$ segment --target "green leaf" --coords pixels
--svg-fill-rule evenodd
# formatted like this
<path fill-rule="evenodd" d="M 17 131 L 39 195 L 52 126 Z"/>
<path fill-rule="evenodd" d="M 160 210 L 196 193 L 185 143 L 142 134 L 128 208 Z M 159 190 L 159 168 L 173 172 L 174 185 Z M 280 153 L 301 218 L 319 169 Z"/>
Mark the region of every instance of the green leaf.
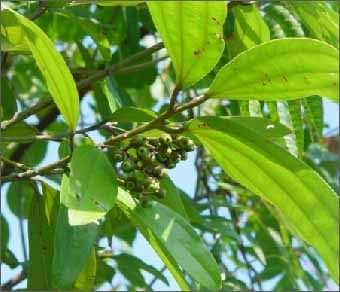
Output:
<path fill-rule="evenodd" d="M 300 236 L 317 250 L 328 266 L 334 278 L 338 280 L 338 236 L 328 236 L 337 233 L 338 223 L 338 199 L 335 193 L 319 175 L 301 161 L 291 155 L 281 148 L 260 135 L 230 120 L 213 117 L 199 118 L 201 124 L 197 126 L 197 121 L 189 131 L 199 139 L 223 168 L 227 174 L 256 194 L 275 205 L 285 217 L 290 227 Z"/>
<path fill-rule="evenodd" d="M 5 76 L 1 76 L 0 83 L 1 81 L 1 86 L 0 90 L 1 90 L 0 111 L 0 118 L 1 120 L 5 120 L 9 119 L 14 115 L 17 110 L 16 97 L 14 93 L 14 92 L 9 84 L 9 80 Z"/>
<path fill-rule="evenodd" d="M 295 145 L 296 143 L 298 157 L 301 158 L 304 151 L 304 127 L 303 123 L 302 116 L 301 100 L 290 100 L 292 101 L 288 101 L 288 108 L 291 120 L 292 127 L 295 138 Z"/>
<path fill-rule="evenodd" d="M 30 50 L 46 82 L 47 87 L 50 92 L 52 97 L 58 108 L 69 125 L 71 129 L 75 129 L 77 124 L 79 113 L 79 98 L 77 88 L 72 76 L 63 58 L 60 54 L 54 47 L 54 45 L 44 32 L 33 22 L 17 13 L 8 9 L 1 12 L 1 18 L 4 14 L 12 22 L 21 27 L 24 35 L 23 38 Z"/>
<path fill-rule="evenodd" d="M 141 272 L 144 271 L 148 272 L 166 284 L 170 284 L 162 273 L 152 266 L 147 264 L 140 259 L 130 254 L 123 253 L 112 257 L 117 263 L 119 270 L 124 276 L 128 280 L 135 285 L 139 287 L 148 287 Z"/>
<path fill-rule="evenodd" d="M 288 1 L 288 5 L 297 15 L 301 20 L 303 24 L 308 30 L 311 37 L 321 40 L 325 41 L 338 48 L 339 48 L 339 14 L 330 8 L 325 2 L 317 1 L 302 2 L 298 1 Z"/>
<path fill-rule="evenodd" d="M 15 18 L 13 18 L 11 14 L 5 11 L 1 12 L 0 25 L 0 31 L 1 33 L 0 38 L 2 46 L 1 49 L 4 51 L 17 51 L 24 52 L 29 51 L 29 47 L 27 45 L 25 41 L 25 34 L 22 27 L 18 23 Z"/>
<path fill-rule="evenodd" d="M 57 214 L 59 199 L 57 192 L 45 184 L 42 185 L 43 191 L 43 197 L 37 194 L 33 197 L 28 222 L 29 254 L 28 281 L 28 289 L 35 290 L 51 290 L 51 271 L 53 251 L 53 240 L 55 223 L 54 221 Z"/>
<path fill-rule="evenodd" d="M 92 247 L 95 242 L 97 234 L 98 225 L 94 223 L 78 226 L 73 226 L 69 225 L 68 220 L 67 208 L 63 205 L 60 205 L 57 220 L 54 241 L 54 249 L 52 267 L 52 283 L 53 287 L 61 290 L 72 288 L 75 281 L 82 270 L 91 252 Z"/>
<path fill-rule="evenodd" d="M 207 249 L 202 243 L 199 237 L 185 219 L 170 209 L 155 201 L 149 208 L 144 208 L 136 204 L 132 197 L 123 190 L 119 189 L 117 204 L 126 214 L 129 218 L 139 229 L 162 259 L 180 286 L 184 290 L 190 290 L 186 283 L 178 265 L 182 267 L 189 275 L 203 286 L 211 290 L 219 290 L 221 283 L 219 269 L 214 259 Z"/>
<path fill-rule="evenodd" d="M 93 290 L 94 285 L 96 276 L 96 251 L 94 247 L 91 250 L 90 254 L 87 259 L 82 269 L 75 282 L 74 287 L 79 290 L 84 291 L 89 291 Z"/>
<path fill-rule="evenodd" d="M 323 115 L 324 115 L 323 111 L 323 107 L 322 98 L 319 96 L 310 96 L 312 97 L 308 97 L 303 100 L 304 104 L 305 114 L 307 122 L 313 134 L 311 135 L 314 141 L 319 141 L 322 136 L 323 126 Z"/>
<path fill-rule="evenodd" d="M 7 200 L 8 206 L 12 213 L 21 218 L 27 218 L 29 215 L 32 201 L 36 194 L 34 190 L 31 182 L 25 181 L 13 181 L 7 191 Z"/>
<path fill-rule="evenodd" d="M 68 209 L 69 219 L 70 225 L 80 225 L 89 223 L 104 217 L 107 212 L 114 206 L 117 194 L 117 187 L 116 176 L 110 163 L 105 154 L 92 145 L 82 145 L 75 148 L 70 164 L 71 173 L 69 178 L 64 174 L 61 189 L 61 201 Z"/>
<path fill-rule="evenodd" d="M 228 39 L 227 42 L 229 53 L 232 57 L 236 56 L 243 51 L 251 48 L 259 44 L 270 40 L 270 33 L 269 29 L 255 4 L 250 5 L 237 5 L 232 8 L 232 12 L 234 16 L 234 30 L 232 38 Z"/>
<path fill-rule="evenodd" d="M 223 33 L 222 30 L 226 15 L 226 3 L 222 1 L 151 1 L 147 2 L 152 18 L 170 56 L 174 66 L 176 74 L 176 83 L 178 88 L 185 88 L 197 82 L 213 69 L 221 56 L 224 49 Z"/>
<path fill-rule="evenodd" d="M 247 100 L 251 98 L 257 98 L 265 101 L 282 100 L 290 100 L 304 97 L 316 94 L 327 97 L 338 102 L 339 96 L 339 69 L 338 65 L 339 59 L 339 54 L 337 50 L 329 45 L 320 41 L 306 38 L 288 38 L 286 39 L 273 40 L 250 49 L 240 54 L 220 70 L 212 84 L 207 94 L 210 98 L 230 98 L 238 100 Z"/>
<path fill-rule="evenodd" d="M 89 19 L 84 17 L 79 17 L 73 14 L 69 13 L 58 13 L 58 15 L 62 15 L 61 16 L 66 18 L 72 23 L 84 31 L 87 35 L 91 36 L 94 41 L 98 47 L 99 50 L 102 56 L 105 61 L 110 61 L 112 53 L 111 55 L 110 43 L 106 36 L 105 35 L 100 28 L 100 26 Z"/>
<path fill-rule="evenodd" d="M 132 107 L 123 107 L 121 108 L 116 110 L 112 115 L 111 119 L 112 121 L 123 122 L 129 122 L 127 123 L 136 122 L 147 122 L 152 120 L 156 118 L 157 114 L 150 110 L 142 108 Z"/>
<path fill-rule="evenodd" d="M 159 202 L 178 213 L 179 214 L 184 218 L 188 220 L 189 219 L 184 207 L 183 202 L 181 198 L 180 191 L 174 184 L 171 179 L 167 176 L 163 176 L 163 177 L 160 181 L 160 185 L 161 189 L 164 193 L 165 197 L 159 200 Z"/>
<path fill-rule="evenodd" d="M 119 0 L 75 0 L 71 3 L 74 4 L 94 4 L 94 3 L 101 6 L 135 6 L 139 4 L 139 3 L 143 3 L 145 1 L 137 1 Z"/>

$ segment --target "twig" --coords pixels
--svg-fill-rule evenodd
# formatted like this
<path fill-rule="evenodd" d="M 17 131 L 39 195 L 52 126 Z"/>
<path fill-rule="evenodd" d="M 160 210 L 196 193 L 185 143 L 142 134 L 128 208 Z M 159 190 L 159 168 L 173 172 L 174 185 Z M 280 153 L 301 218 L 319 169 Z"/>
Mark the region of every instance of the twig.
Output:
<path fill-rule="evenodd" d="M 157 62 L 162 60 L 163 58 L 154 61 L 123 68 L 133 62 L 149 55 L 163 48 L 163 43 L 159 43 L 153 46 L 133 55 L 110 67 L 95 73 L 91 76 L 84 80 L 78 81 L 76 85 L 78 90 L 84 89 L 94 82 L 99 80 L 108 75 L 118 72 L 125 73 L 130 72 L 133 70 L 139 70 L 151 65 Z M 32 107 L 25 110 L 14 115 L 12 119 L 5 121 L 1 122 L 1 129 L 3 130 L 16 123 L 25 119 L 30 116 L 47 107 L 51 105 L 54 106 L 52 99 L 46 99 L 48 100 L 41 101 Z"/>
<path fill-rule="evenodd" d="M 42 15 L 46 12 L 48 8 L 47 6 L 47 2 L 44 2 L 40 0 L 39 3 L 38 9 L 28 18 L 33 21 L 34 20 L 41 16 Z"/>
<path fill-rule="evenodd" d="M 25 179 L 30 179 L 30 178 L 48 173 L 58 168 L 64 167 L 69 161 L 70 160 L 70 156 L 68 156 L 56 162 L 47 165 L 43 167 L 39 168 L 35 170 L 29 170 L 25 172 L 15 174 L 7 175 L 9 176 L 0 177 L 0 180 L 2 183 L 16 180 Z"/>
<path fill-rule="evenodd" d="M 122 140 L 133 137 L 134 136 L 143 132 L 162 126 L 165 120 L 172 116 L 173 114 L 178 113 L 193 107 L 202 103 L 208 99 L 208 95 L 203 95 L 201 96 L 196 98 L 180 106 L 176 107 L 172 109 L 169 107 L 167 111 L 164 112 L 155 119 L 147 123 L 133 129 L 129 131 L 110 138 L 104 142 L 104 143 L 100 146 L 105 147 L 105 145 L 109 145 Z"/>
<path fill-rule="evenodd" d="M 150 281 L 149 285 L 148 285 L 151 290 L 152 287 L 158 279 L 155 275 L 151 281 Z M 163 266 L 161 270 L 160 269 L 160 273 L 164 273 L 165 269 L 166 271 L 166 266 Z"/>
<path fill-rule="evenodd" d="M 12 290 L 12 288 L 21 282 L 26 279 L 27 275 L 25 271 L 26 270 L 22 270 L 21 272 L 17 274 L 12 278 L 6 282 L 2 285 L 1 286 L 1 291 L 7 291 Z"/>
<path fill-rule="evenodd" d="M 13 161 L 1 155 L 0 156 L 0 161 L 4 161 L 3 162 L 13 166 L 19 169 L 21 169 L 25 171 L 29 170 L 30 168 L 21 163 Z"/>

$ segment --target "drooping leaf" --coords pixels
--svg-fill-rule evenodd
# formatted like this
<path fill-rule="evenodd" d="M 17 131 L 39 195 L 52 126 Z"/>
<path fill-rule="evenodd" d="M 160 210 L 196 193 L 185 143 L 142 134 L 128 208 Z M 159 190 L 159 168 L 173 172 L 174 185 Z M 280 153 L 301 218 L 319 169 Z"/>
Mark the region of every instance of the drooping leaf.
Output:
<path fill-rule="evenodd" d="M 163 283 L 168 284 L 166 277 L 162 273 L 152 266 L 147 264 L 140 259 L 130 254 L 122 253 L 113 257 L 117 263 L 119 270 L 130 282 L 139 287 L 148 287 L 141 272 L 144 271 L 148 272 L 162 281 Z"/>
<path fill-rule="evenodd" d="M 199 118 L 201 125 L 194 124 L 190 132 L 195 135 L 210 152 L 226 172 L 230 176 L 256 194 L 274 204 L 284 215 L 290 227 L 300 236 L 317 250 L 326 263 L 334 278 L 338 280 L 338 239 L 335 235 L 330 238 L 329 234 L 336 234 L 338 223 L 338 198 L 334 192 L 321 177 L 305 164 L 257 133 L 227 120 L 214 117 Z"/>
<path fill-rule="evenodd" d="M 230 56 L 233 57 L 237 55 L 243 51 L 251 48 L 257 45 L 270 40 L 270 33 L 269 29 L 255 4 L 249 5 L 236 5 L 232 8 L 232 12 L 234 16 L 234 31 L 231 38 L 227 40 L 227 43 Z"/>
<path fill-rule="evenodd" d="M 0 111 L 0 118 L 1 120 L 5 120 L 9 119 L 14 115 L 17 110 L 17 106 L 14 92 L 11 87 L 9 83 L 9 79 L 4 76 L 2 76 L 0 80 L 1 84 L 1 89 L 0 87 L 1 92 Z"/>
<path fill-rule="evenodd" d="M 292 125 L 292 129 L 294 134 L 298 157 L 301 158 L 304 151 L 304 132 L 302 116 L 302 107 L 301 100 L 290 100 L 292 101 L 288 101 L 288 108 L 291 119 Z"/>
<path fill-rule="evenodd" d="M 204 246 L 198 236 L 185 219 L 170 209 L 155 201 L 150 207 L 146 208 L 137 205 L 131 196 L 121 189 L 119 191 L 117 204 L 127 215 L 132 222 L 136 225 L 162 259 L 175 278 L 181 288 L 185 290 L 190 290 L 179 267 L 183 268 L 189 275 L 207 289 L 216 290 L 220 288 L 221 283 L 219 270 L 217 265 L 212 256 Z"/>
<path fill-rule="evenodd" d="M 98 225 L 94 223 L 78 226 L 71 226 L 68 222 L 67 208 L 61 204 L 59 208 L 54 239 L 54 247 L 52 267 L 52 287 L 59 289 L 68 289 L 72 288 L 75 281 L 82 270 L 91 252 L 91 250 L 95 241 L 97 233 Z"/>
<path fill-rule="evenodd" d="M 330 8 L 325 2 L 319 1 L 311 1 L 305 2 L 297 1 L 293 1 L 289 0 L 287 4 L 292 10 L 301 20 L 303 24 L 308 30 L 310 36 L 317 39 L 325 41 L 338 48 L 339 46 L 339 14 Z"/>
<path fill-rule="evenodd" d="M 201 79 L 212 70 L 221 56 L 224 48 L 222 29 L 226 14 L 226 4 L 222 1 L 151 1 L 147 3 L 152 17 L 156 27 L 159 32 L 173 63 L 176 74 L 176 83 L 179 88 L 185 88 L 195 83 Z"/>
<path fill-rule="evenodd" d="M 96 251 L 94 247 L 92 247 L 91 251 L 82 269 L 75 282 L 74 287 L 79 290 L 84 291 L 89 291 L 93 289 L 95 281 L 96 275 Z"/>
<path fill-rule="evenodd" d="M 317 40 L 302 38 L 288 38 L 286 39 L 273 40 L 257 46 L 245 51 L 236 57 L 219 71 L 208 92 L 208 96 L 212 98 L 230 98 L 238 100 L 247 100 L 251 98 L 258 98 L 265 101 L 282 100 L 290 100 L 309 96 L 315 94 L 327 97 L 333 100 L 337 101 L 339 97 L 339 69 L 338 65 L 339 59 L 339 54 L 337 50 L 327 44 Z"/>
<path fill-rule="evenodd" d="M 313 133 L 311 136 L 312 136 L 313 140 L 318 141 L 319 141 L 322 136 L 323 126 L 323 109 L 322 98 L 319 96 L 312 96 L 304 99 L 303 101 L 305 112 L 306 120 Z"/>
<path fill-rule="evenodd" d="M 171 179 L 167 176 L 163 176 L 163 177 L 160 181 L 160 185 L 161 189 L 164 193 L 164 198 L 160 199 L 159 202 L 178 213 L 184 218 L 189 219 L 184 207 L 183 203 L 181 198 L 180 191 L 174 184 Z"/>
<path fill-rule="evenodd" d="M 7 200 L 8 206 L 12 213 L 21 218 L 27 218 L 29 215 L 33 198 L 36 196 L 33 188 L 31 183 L 27 181 L 13 181 L 7 191 Z"/>
<path fill-rule="evenodd" d="M 111 119 L 112 121 L 123 122 L 129 122 L 127 123 L 134 122 L 147 122 L 152 120 L 156 118 L 157 114 L 150 110 L 134 107 L 123 107 L 118 109 L 112 114 Z"/>
<path fill-rule="evenodd" d="M 21 27 L 23 35 L 21 39 L 29 48 L 45 80 L 47 87 L 50 92 L 52 97 L 58 108 L 69 125 L 71 129 L 75 129 L 77 124 L 79 113 L 79 98 L 76 86 L 72 76 L 63 58 L 55 48 L 52 42 L 42 30 L 33 22 L 17 13 L 12 10 L 7 9 L 1 12 L 1 17 L 5 16 L 11 23 Z"/>
<path fill-rule="evenodd" d="M 29 254 L 28 279 L 28 289 L 35 290 L 49 290 L 52 288 L 50 274 L 51 276 L 51 267 L 52 263 L 55 220 L 57 214 L 59 199 L 57 192 L 45 184 L 43 184 L 43 197 L 37 194 L 33 197 L 28 222 Z"/>
<path fill-rule="evenodd" d="M 94 146 L 85 144 L 77 147 L 74 151 L 70 164 L 71 173 L 69 178 L 64 174 L 61 189 L 61 202 L 68 207 L 69 221 L 71 225 L 77 225 L 86 224 L 103 217 L 115 204 L 117 192 L 117 187 L 116 176 L 110 163 L 106 156 Z"/>
<path fill-rule="evenodd" d="M 59 13 L 57 14 L 65 18 L 72 23 L 77 26 L 81 29 L 87 34 L 92 37 L 105 61 L 110 61 L 111 59 L 111 53 L 109 40 L 107 38 L 102 32 L 100 26 L 89 19 L 88 19 L 84 17 L 77 17 L 77 16 L 70 13 Z"/>

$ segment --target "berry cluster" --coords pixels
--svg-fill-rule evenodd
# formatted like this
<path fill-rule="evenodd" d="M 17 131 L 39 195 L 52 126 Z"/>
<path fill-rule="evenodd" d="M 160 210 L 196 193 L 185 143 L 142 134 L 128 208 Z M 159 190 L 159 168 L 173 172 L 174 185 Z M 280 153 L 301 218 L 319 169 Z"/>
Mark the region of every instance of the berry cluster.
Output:
<path fill-rule="evenodd" d="M 158 138 L 152 137 L 136 136 L 130 140 L 128 144 L 114 151 L 113 157 L 125 186 L 135 197 L 139 199 L 144 207 L 152 197 L 163 198 L 164 194 L 160 187 L 160 179 L 164 173 L 165 169 L 169 169 L 174 168 L 179 161 L 187 159 L 187 152 L 193 151 L 195 146 L 193 141 L 183 136 L 171 135 L 165 134 Z"/>

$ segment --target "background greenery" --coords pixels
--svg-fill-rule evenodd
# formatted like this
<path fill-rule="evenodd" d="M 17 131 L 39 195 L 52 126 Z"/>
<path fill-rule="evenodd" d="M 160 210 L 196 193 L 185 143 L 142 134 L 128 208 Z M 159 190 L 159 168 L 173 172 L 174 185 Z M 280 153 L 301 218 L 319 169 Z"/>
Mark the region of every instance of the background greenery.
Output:
<path fill-rule="evenodd" d="M 161 45 L 150 51 L 144 49 L 161 42 L 153 21 L 162 28 L 162 18 L 152 20 L 147 5 L 143 3 L 119 6 L 117 1 L 40 1 L 8 1 L 8 6 L 35 22 L 56 46 L 70 70 L 70 75 L 50 61 L 56 58 L 53 52 L 40 50 L 44 44 L 34 38 L 40 33 L 32 26 L 25 42 L 20 42 L 21 32 L 15 31 L 18 19 L 22 26 L 31 24 L 23 18 L 12 19 L 9 13 L 1 25 L 14 29 L 2 35 L 1 115 L 2 123 L 1 151 L 2 165 L 2 195 L 11 211 L 20 221 L 20 240 L 26 239 L 29 247 L 20 261 L 16 251 L 8 249 L 8 238 L 19 231 L 5 216 L 1 217 L 1 264 L 19 272 L 19 280 L 3 284 L 11 286 L 28 277 L 28 288 L 50 289 L 51 285 L 63 289 L 71 288 L 151 289 L 161 282 L 174 281 L 165 268 L 157 270 L 136 246 L 140 232 L 151 242 L 152 248 L 163 250 L 179 286 L 197 290 L 202 287 L 216 288 L 217 279 L 214 262 L 207 250 L 202 248 L 187 226 L 192 225 L 222 271 L 223 290 L 270 289 L 281 291 L 294 290 L 319 290 L 336 287 L 324 262 L 313 248 L 292 233 L 284 217 L 277 207 L 253 193 L 244 181 L 237 181 L 220 167 L 228 170 L 234 159 L 241 164 L 241 159 L 225 154 L 227 135 L 218 134 L 219 119 L 211 120 L 211 133 L 217 133 L 211 138 L 193 122 L 190 126 L 205 147 L 199 146 L 189 158 L 193 162 L 197 176 L 194 191 L 189 194 L 178 188 L 167 178 L 161 182 L 168 199 L 153 204 L 152 208 L 140 209 L 123 193 L 118 195 L 117 204 L 107 213 L 99 228 L 89 224 L 74 228 L 65 223 L 65 208 L 61 207 L 57 218 L 55 205 L 59 200 L 55 188 L 60 188 L 61 173 L 41 172 L 45 177 L 37 180 L 21 180 L 17 173 L 32 168 L 41 171 L 43 166 L 66 158 L 69 150 L 68 127 L 75 128 L 78 113 L 67 109 L 77 107 L 78 94 L 80 99 L 79 121 L 76 128 L 81 132 L 75 138 L 75 146 L 85 145 L 89 136 L 97 143 L 101 143 L 121 129 L 128 131 L 153 118 L 152 110 L 158 114 L 165 112 L 176 85 L 181 81 L 184 88 L 178 96 L 178 103 L 185 103 L 205 92 L 222 66 L 244 51 L 269 40 L 290 37 L 311 37 L 338 47 L 338 30 L 334 29 L 339 7 L 335 1 L 276 1 L 259 1 L 251 5 L 238 2 L 228 3 L 228 13 L 225 22 L 220 24 L 226 45 L 225 49 L 216 42 L 216 52 L 211 51 L 201 60 L 209 60 L 223 51 L 222 56 L 215 68 L 202 79 L 206 72 L 190 69 L 192 54 L 181 60 L 175 51 L 160 50 Z M 250 123 L 258 135 L 276 143 L 306 163 L 323 177 L 334 190 L 339 191 L 339 142 L 336 130 L 326 128 L 321 96 L 284 101 L 273 95 L 269 98 L 261 91 L 257 97 L 250 86 L 244 101 L 242 93 L 226 91 L 221 95 L 238 99 L 211 99 L 196 107 L 175 115 L 170 120 L 177 126 L 194 117 L 207 116 L 242 116 L 243 120 L 230 120 L 230 127 L 238 129 L 233 135 L 248 145 L 255 134 L 249 130 Z M 179 223 L 172 239 L 160 243 L 161 234 L 167 225 L 156 225 L 151 218 L 156 214 L 162 215 L 167 224 L 174 217 Z M 93 172 L 91 179 L 102 187 L 106 182 L 100 165 Z M 326 59 L 317 60 L 307 52 L 312 45 L 306 44 L 304 55 L 313 63 L 329 66 Z M 51 69 L 52 76 L 61 82 L 55 88 L 42 68 L 44 64 Z M 91 170 L 94 157 L 94 152 L 78 167 Z M 183 28 L 170 17 L 168 22 L 173 23 L 171 37 Z M 272 50 L 272 62 L 281 56 L 276 52 L 284 47 L 281 43 Z M 244 163 L 245 176 L 254 176 L 255 169 Z M 181 72 L 181 62 L 192 71 L 186 78 Z M 254 66 L 261 66 L 268 55 L 259 55 Z M 191 259 L 183 257 L 191 248 L 197 252 Z M 319 212 L 306 206 L 307 218 Z M 188 51 L 192 43 L 189 38 L 181 40 Z M 183 29 L 183 36 L 196 26 L 193 18 L 193 25 Z M 267 124 L 257 124 L 255 117 L 265 119 Z M 26 112 L 27 116 L 15 116 L 15 111 Z M 78 86 L 69 85 L 68 78 L 73 78 Z M 260 139 L 258 147 L 265 149 L 266 145 Z M 228 89 L 235 84 L 220 82 Z M 250 77 L 253 71 L 246 63 L 246 68 Z M 277 121 L 285 125 L 291 130 L 277 126 Z M 280 207 L 289 212 L 288 202 Z M 151 10 L 157 16 L 157 2 Z M 331 243 L 336 234 L 328 234 Z M 324 91 L 314 90 L 316 94 L 323 95 Z M 110 150 L 104 153 L 111 160 Z M 290 55 L 283 63 L 295 58 Z M 158 29 L 164 39 L 167 34 Z M 279 87 L 276 92 L 279 97 L 282 91 Z M 256 99 L 249 99 L 249 94 L 254 94 Z M 272 131 L 265 125 L 275 125 Z M 251 157 L 256 160 L 259 150 Z M 50 217 L 41 215 L 47 210 Z M 51 94 L 58 108 L 51 102 Z M 60 90 L 68 93 L 67 99 Z M 12 164 L 13 160 L 24 165 Z M 159 135 L 153 131 L 147 135 Z M 24 230 L 28 221 L 28 233 Z M 304 224 L 298 228 L 307 229 Z"/>

